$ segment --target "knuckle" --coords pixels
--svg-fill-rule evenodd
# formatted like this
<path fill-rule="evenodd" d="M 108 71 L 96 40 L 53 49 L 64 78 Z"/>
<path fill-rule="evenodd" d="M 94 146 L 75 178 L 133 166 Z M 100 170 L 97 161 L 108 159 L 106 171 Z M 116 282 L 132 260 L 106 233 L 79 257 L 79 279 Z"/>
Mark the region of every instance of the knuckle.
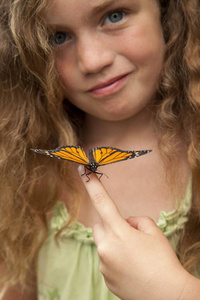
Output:
<path fill-rule="evenodd" d="M 98 223 L 94 224 L 92 228 L 93 234 L 94 236 L 95 234 L 95 232 L 102 228 L 102 224 L 101 223 Z"/>
<path fill-rule="evenodd" d="M 150 223 L 153 224 L 151 223 L 155 224 L 154 220 L 150 217 L 146 216 L 144 216 L 143 219 L 143 221 L 147 223 Z"/>
<path fill-rule="evenodd" d="M 101 263 L 100 262 L 99 268 L 100 272 L 104 275 L 105 273 L 105 269 L 103 264 Z"/>
<path fill-rule="evenodd" d="M 106 250 L 104 245 L 102 244 L 100 245 L 98 245 L 97 250 L 99 256 L 101 260 L 104 260 L 106 256 L 107 251 Z"/>
<path fill-rule="evenodd" d="M 105 196 L 101 193 L 95 193 L 93 197 L 93 199 L 94 203 L 98 205 L 102 205 L 103 204 L 105 200 Z"/>
<path fill-rule="evenodd" d="M 101 261 L 101 263 L 102 263 L 108 266 L 108 265 L 112 265 L 113 259 L 113 249 L 110 249 L 109 245 L 107 243 L 103 243 L 100 245 L 98 245 L 97 250 L 99 257 Z"/>

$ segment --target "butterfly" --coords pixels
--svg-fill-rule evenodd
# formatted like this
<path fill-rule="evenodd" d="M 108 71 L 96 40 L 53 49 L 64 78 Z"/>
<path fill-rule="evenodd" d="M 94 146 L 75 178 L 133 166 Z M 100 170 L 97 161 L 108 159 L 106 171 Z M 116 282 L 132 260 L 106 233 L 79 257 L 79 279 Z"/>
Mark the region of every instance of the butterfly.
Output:
<path fill-rule="evenodd" d="M 79 146 L 62 146 L 53 150 L 31 149 L 33 151 L 37 153 L 46 155 L 60 159 L 62 159 L 84 165 L 86 171 L 82 175 L 86 174 L 88 181 L 90 180 L 89 176 L 92 172 L 100 175 L 99 179 L 105 174 L 96 171 L 98 167 L 130 159 L 144 155 L 151 152 L 152 150 L 125 151 L 117 148 L 109 147 L 97 147 L 93 149 L 89 148 L 89 159 L 86 155 L 85 151 Z M 86 169 L 90 172 L 87 173 Z"/>

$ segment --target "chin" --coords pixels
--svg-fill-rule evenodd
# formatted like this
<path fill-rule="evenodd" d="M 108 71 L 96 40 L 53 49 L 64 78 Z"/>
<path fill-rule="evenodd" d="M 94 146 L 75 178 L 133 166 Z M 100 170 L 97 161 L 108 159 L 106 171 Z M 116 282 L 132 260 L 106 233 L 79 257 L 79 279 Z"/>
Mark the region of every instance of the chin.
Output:
<path fill-rule="evenodd" d="M 103 114 L 105 115 L 100 117 L 99 115 L 99 118 L 106 121 L 123 121 L 127 119 L 129 119 L 135 115 L 133 114 L 122 114 L 113 113 L 109 114 Z"/>
<path fill-rule="evenodd" d="M 145 107 L 140 108 L 136 109 L 116 110 L 117 109 L 111 110 L 110 112 L 106 112 L 101 116 L 101 120 L 102 119 L 109 121 L 121 121 L 132 118 L 133 117 L 137 115 L 141 112 L 141 114 L 144 110 L 146 111 Z"/>

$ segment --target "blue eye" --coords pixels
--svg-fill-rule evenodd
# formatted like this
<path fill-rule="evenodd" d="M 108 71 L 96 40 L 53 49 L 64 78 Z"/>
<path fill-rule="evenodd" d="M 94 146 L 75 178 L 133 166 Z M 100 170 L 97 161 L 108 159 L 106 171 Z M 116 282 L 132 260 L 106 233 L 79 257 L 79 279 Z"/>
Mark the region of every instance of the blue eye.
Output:
<path fill-rule="evenodd" d="M 53 37 L 52 40 L 55 45 L 60 45 L 69 40 L 70 38 L 68 34 L 64 32 L 56 32 Z"/>
<path fill-rule="evenodd" d="M 122 11 L 115 11 L 111 13 L 106 17 L 104 24 L 105 23 L 115 23 L 119 22 L 123 19 L 124 15 L 124 12 Z"/>

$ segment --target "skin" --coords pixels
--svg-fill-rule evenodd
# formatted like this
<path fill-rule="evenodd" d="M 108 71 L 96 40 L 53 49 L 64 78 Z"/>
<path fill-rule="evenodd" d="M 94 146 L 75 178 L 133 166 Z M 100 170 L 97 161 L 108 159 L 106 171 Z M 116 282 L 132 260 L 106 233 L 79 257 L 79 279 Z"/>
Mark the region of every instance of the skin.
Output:
<path fill-rule="evenodd" d="M 159 12 L 155 1 L 128 1 L 130 0 L 123 1 L 123 11 L 119 12 L 121 8 L 121 1 L 97 1 L 90 0 L 86 3 L 82 0 L 60 0 L 54 2 L 47 16 L 47 22 L 54 28 L 55 34 L 55 42 L 59 36 L 56 32 L 60 33 L 59 43 L 54 43 L 56 50 L 56 66 L 62 80 L 65 91 L 65 95 L 71 102 L 89 115 L 105 120 L 123 120 L 131 117 L 144 109 L 147 103 L 153 99 L 163 61 L 164 43 L 161 28 L 159 22 Z M 94 91 L 93 87 L 100 84 L 105 83 L 119 76 L 127 75 L 125 79 L 123 88 L 112 93 L 103 89 Z M 118 12 L 117 22 L 112 22 L 112 11 Z M 106 3 L 109 7 L 103 8 Z M 97 8 L 102 11 L 96 12 Z"/>
<path fill-rule="evenodd" d="M 46 17 L 47 22 L 55 31 L 53 46 L 55 47 L 56 67 L 62 81 L 65 95 L 69 101 L 85 112 L 84 134 L 82 138 L 84 142 L 83 146 L 86 151 L 97 146 L 111 146 L 126 150 L 153 149 L 152 153 L 147 155 L 142 158 L 127 162 L 120 163 L 120 168 L 115 165 L 105 166 L 102 171 L 110 177 L 112 176 L 112 181 L 102 179 L 108 191 L 112 196 L 124 218 L 130 217 L 130 213 L 138 215 L 149 215 L 157 222 L 161 210 L 170 211 L 174 208 L 174 200 L 165 178 L 165 169 L 158 150 L 158 138 L 149 108 L 155 97 L 158 80 L 162 69 L 164 51 L 165 47 L 160 22 L 159 9 L 156 0 L 141 0 L 123 1 L 123 8 L 120 1 L 97 1 L 90 0 L 86 2 L 82 0 L 55 0 Z M 79 221 L 90 228 L 97 222 L 99 218 L 90 201 L 87 192 L 83 189 L 82 194 L 84 199 L 79 216 Z M 127 74 L 122 82 L 116 79 L 116 84 L 105 87 L 110 80 L 117 78 Z M 117 13 L 117 22 L 112 22 L 113 12 Z M 182 176 L 184 187 L 187 180 L 187 174 Z M 103 83 L 105 88 L 98 89 L 94 87 Z M 138 201 L 131 200 L 134 193 Z M 115 186 L 121 186 L 125 188 L 117 190 Z"/>
<path fill-rule="evenodd" d="M 200 290 L 200 284 L 199 280 L 189 274 L 181 265 L 167 239 L 151 218 L 145 217 L 131 217 L 127 220 L 123 219 L 114 203 L 101 183 L 93 173 L 88 183 L 86 177 L 81 176 L 83 182 L 90 196 L 92 202 L 100 217 L 100 222 L 93 227 L 93 233 L 99 256 L 101 260 L 100 269 L 103 275 L 108 288 L 122 300 L 145 300 L 168 299 L 191 300 L 199 298 Z M 79 170 L 80 176 L 83 172 L 83 169 L 80 165 Z"/>

